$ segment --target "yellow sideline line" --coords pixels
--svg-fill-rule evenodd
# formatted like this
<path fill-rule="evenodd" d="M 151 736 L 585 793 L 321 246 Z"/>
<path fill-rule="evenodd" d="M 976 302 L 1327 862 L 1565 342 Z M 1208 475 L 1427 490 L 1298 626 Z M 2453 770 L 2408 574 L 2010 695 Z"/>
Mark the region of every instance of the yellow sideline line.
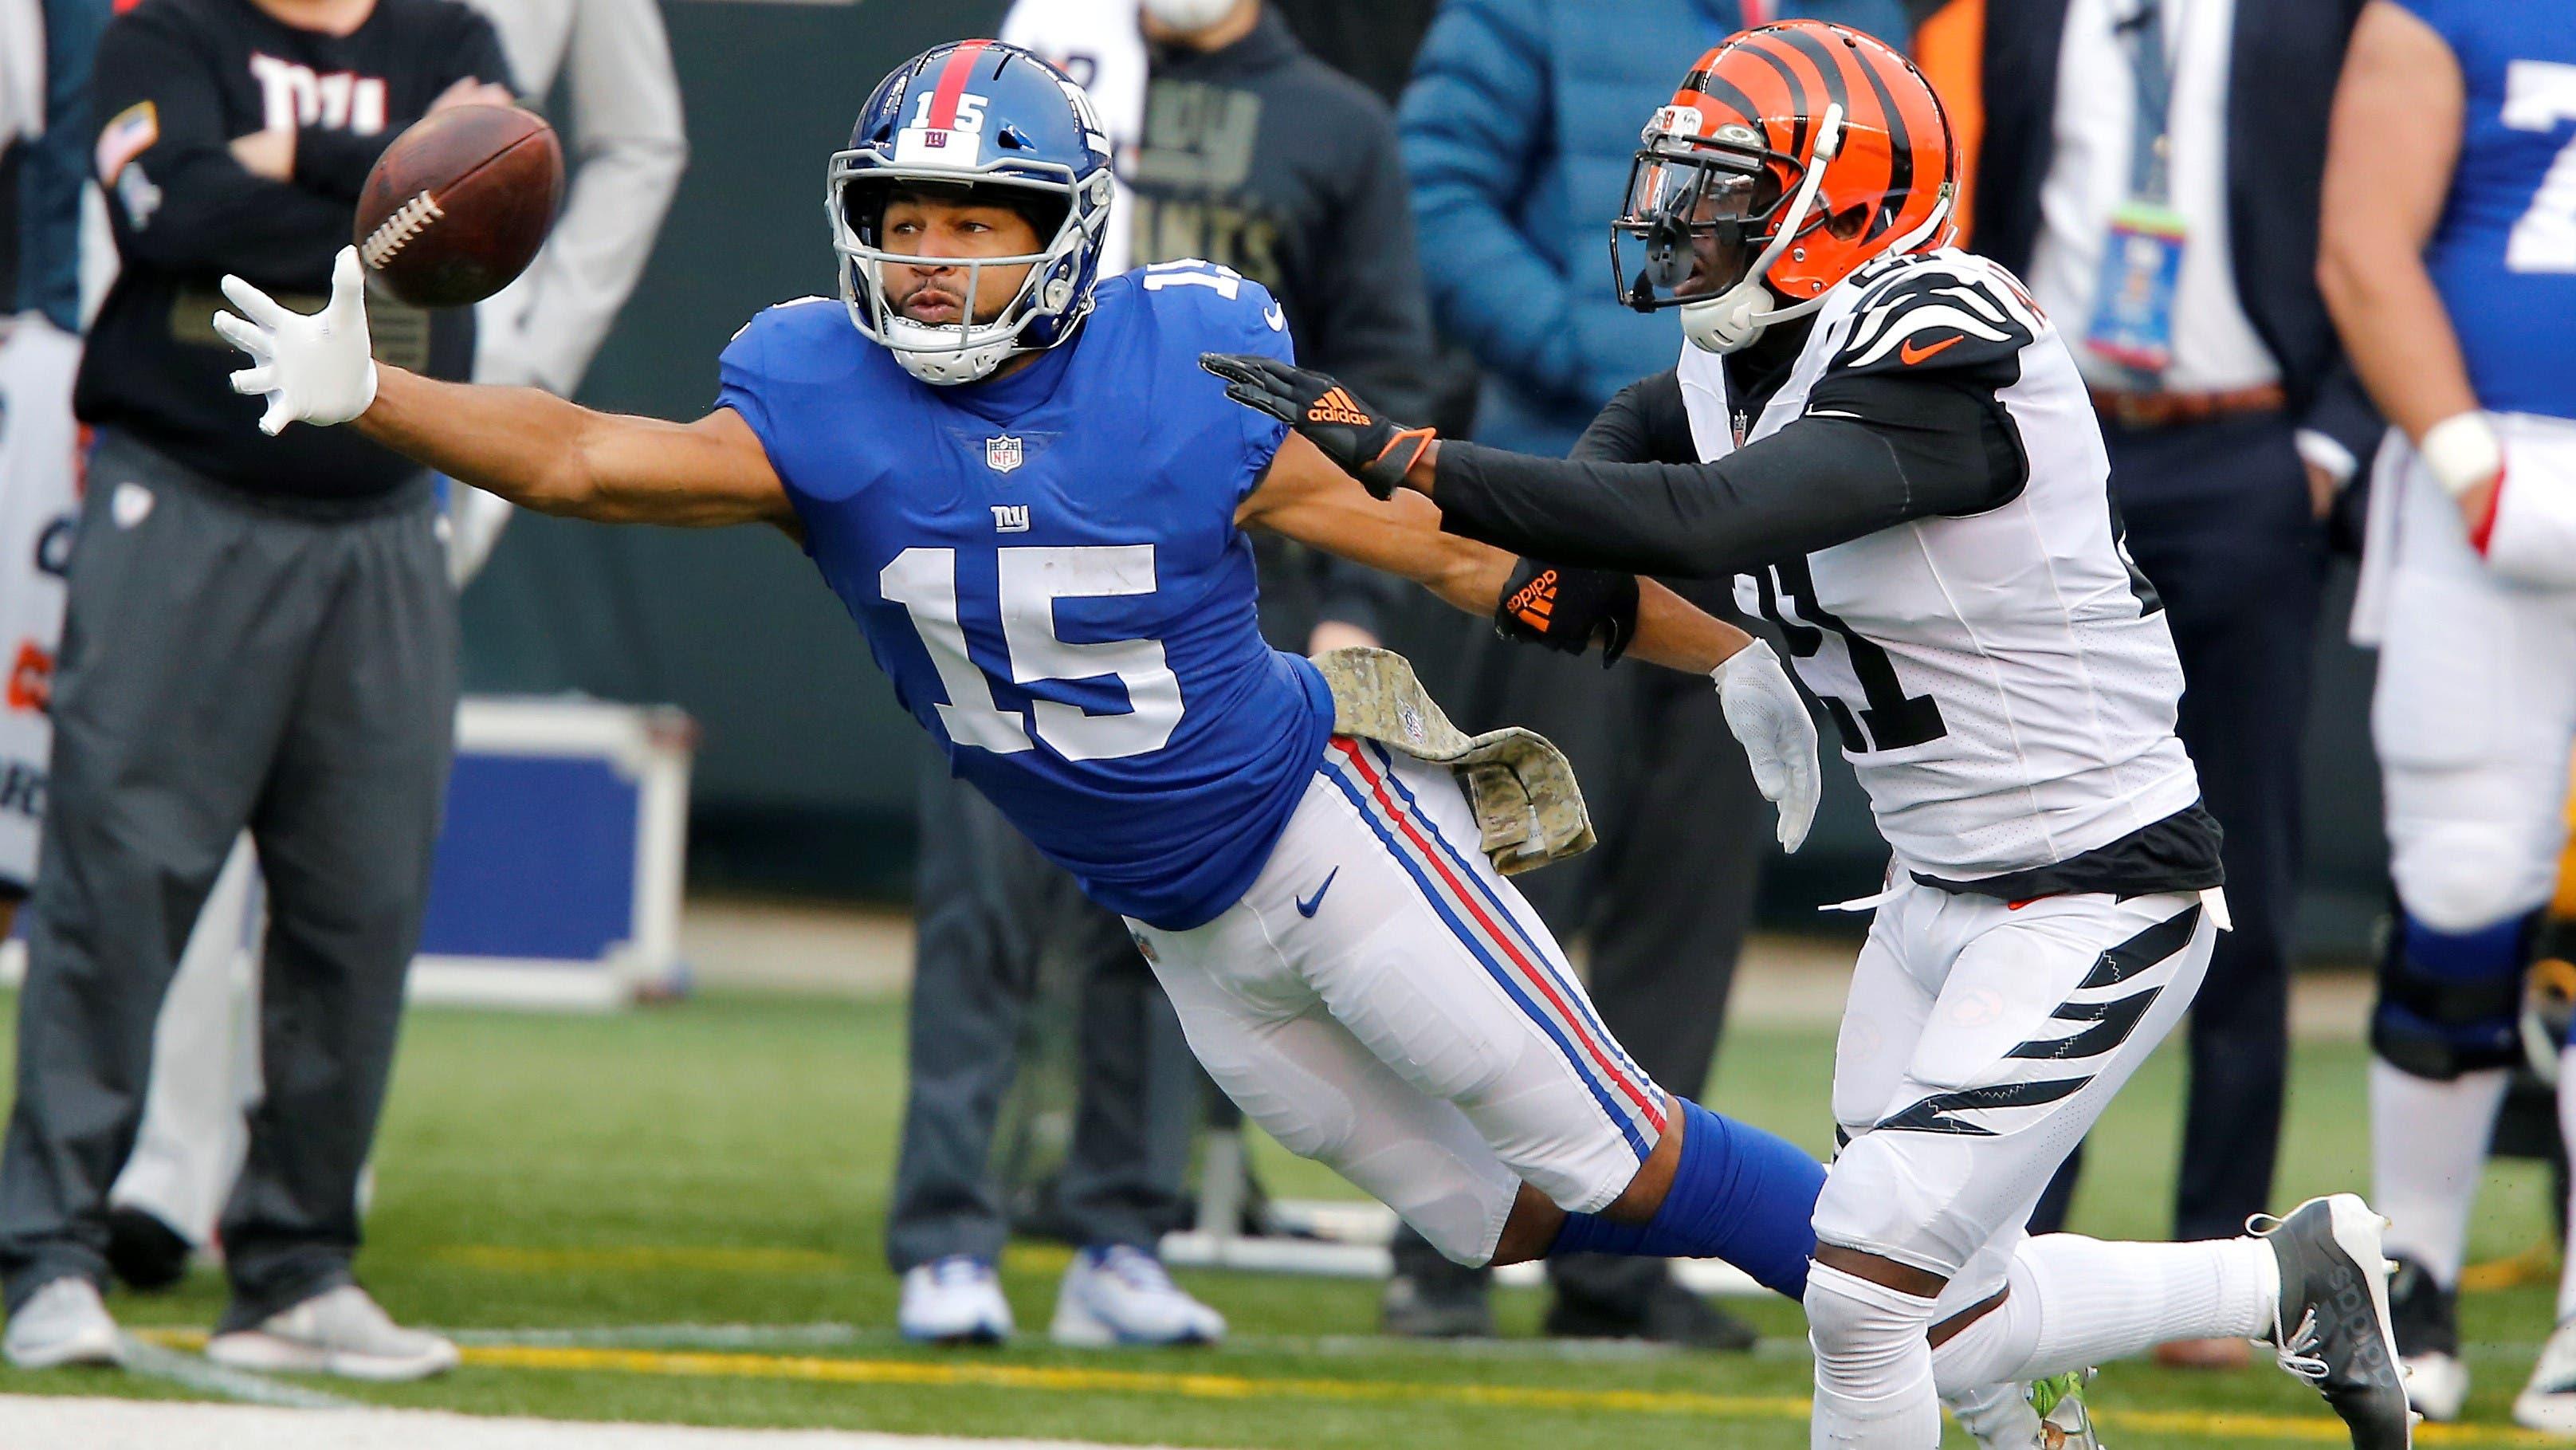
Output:
<path fill-rule="evenodd" d="M 1532 1409 L 1674 1414 L 1731 1419 L 1805 1421 L 1811 1411 L 1807 1399 L 1783 1396 L 1728 1396 L 1686 1391 L 1561 1389 L 1525 1386 L 1267 1377 L 1054 1366 L 1028 1366 L 543 1346 L 470 1346 L 461 1351 L 468 1366 L 530 1370 L 609 1372 L 693 1378 L 776 1379 L 819 1383 L 1024 1389 L 1063 1393 L 1110 1392 L 1231 1400 L 1282 1398 L 1445 1404 L 1488 1409 Z M 2348 1430 L 2337 1420 L 2224 1412 L 2109 1411 L 2098 1416 L 2107 1427 L 2231 1442 L 2262 1441 L 2348 1443 Z M 2566 1443 L 2553 1437 L 2507 1427 L 2419 1425 L 2416 1442 L 2429 1445 L 2552 1446 Z"/>
<path fill-rule="evenodd" d="M 763 1379 L 835 1384 L 1000 1388 L 1068 1393 L 1122 1393 L 1232 1400 L 1282 1398 L 1447 1404 L 1473 1408 L 1600 1411 L 1803 1422 L 1810 1414 L 1809 1400 L 1786 1396 L 1726 1396 L 1687 1391 L 1559 1389 L 1525 1386 L 1271 1377 L 1094 1368 L 788 1356 L 732 1352 L 682 1352 L 532 1345 L 462 1347 L 464 1364 L 485 1368 L 570 1372 L 603 1372 L 704 1379 Z M 2338 1421 L 2318 1416 L 2292 1417 L 2233 1412 L 2126 1410 L 2105 1410 L 2096 1417 L 2108 1428 L 2230 1442 L 2348 1443 L 2348 1430 Z M 2564 1446 L 2560 1438 L 2512 1427 L 2422 1424 L 2415 1431 L 2418 1444 L 2458 1446 Z M 146 1328 L 135 1336 L 175 1348 L 195 1348 L 206 1339 L 201 1331 Z"/>

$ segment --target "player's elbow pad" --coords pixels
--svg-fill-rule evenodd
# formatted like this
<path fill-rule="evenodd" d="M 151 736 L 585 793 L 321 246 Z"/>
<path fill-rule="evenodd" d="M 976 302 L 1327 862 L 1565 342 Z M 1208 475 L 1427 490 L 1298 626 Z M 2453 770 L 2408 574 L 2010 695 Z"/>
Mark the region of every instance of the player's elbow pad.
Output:
<path fill-rule="evenodd" d="M 1604 668 L 1624 654 L 1636 631 L 1641 594 L 1635 575 L 1605 570 L 1564 568 L 1525 558 L 1520 560 L 1496 604 L 1496 630 L 1504 637 L 1571 654 L 1583 654 L 1597 638 L 1602 643 Z"/>

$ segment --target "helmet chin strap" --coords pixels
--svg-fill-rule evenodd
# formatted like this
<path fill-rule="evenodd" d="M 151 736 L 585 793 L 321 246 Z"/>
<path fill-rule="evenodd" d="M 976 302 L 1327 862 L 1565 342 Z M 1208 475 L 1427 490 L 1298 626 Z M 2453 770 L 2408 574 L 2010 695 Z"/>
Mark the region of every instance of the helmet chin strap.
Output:
<path fill-rule="evenodd" d="M 1736 284 L 1714 298 L 1685 305 L 1681 310 L 1684 331 L 1691 342 L 1706 351 L 1727 354 L 1751 345 L 1770 324 L 1809 314 L 1822 304 L 1824 294 L 1794 304 L 1776 305 L 1765 283 L 1768 272 L 1805 228 L 1829 163 L 1837 153 L 1845 114 L 1839 104 L 1829 104 L 1820 122 L 1812 160 L 1793 199 L 1786 220 L 1775 231 L 1772 240 Z"/>

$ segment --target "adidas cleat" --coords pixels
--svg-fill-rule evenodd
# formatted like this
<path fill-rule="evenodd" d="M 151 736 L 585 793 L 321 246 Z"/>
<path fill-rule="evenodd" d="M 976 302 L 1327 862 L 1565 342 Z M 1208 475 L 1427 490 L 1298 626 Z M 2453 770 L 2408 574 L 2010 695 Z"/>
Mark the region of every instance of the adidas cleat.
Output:
<path fill-rule="evenodd" d="M 2380 1242 L 2385 1222 L 2357 1195 L 2341 1194 L 2309 1200 L 2278 1220 L 2256 1215 L 2247 1228 L 2272 1246 L 2280 1271 L 2274 1342 L 2281 1367 L 2313 1384 L 2349 1427 L 2354 1450 L 2406 1450 L 2412 1443 L 2413 1418 L 2399 1364 L 2387 1292 L 2388 1273 Z"/>

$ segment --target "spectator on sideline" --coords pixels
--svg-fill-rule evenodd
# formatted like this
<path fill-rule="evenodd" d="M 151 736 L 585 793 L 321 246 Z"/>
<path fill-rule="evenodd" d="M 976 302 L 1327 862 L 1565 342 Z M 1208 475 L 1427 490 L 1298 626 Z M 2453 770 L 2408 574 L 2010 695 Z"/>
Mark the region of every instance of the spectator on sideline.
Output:
<path fill-rule="evenodd" d="M 512 71 L 535 97 L 549 96 L 561 74 L 568 93 L 567 149 L 572 167 L 565 207 L 540 254 L 515 283 L 476 308 L 475 380 L 573 394 L 642 272 L 687 158 L 680 92 L 659 10 L 652 0 L 468 0 L 494 23 Z M 247 1147 L 245 1110 L 258 1092 L 257 1044 L 249 1040 L 261 894 L 253 852 L 245 835 L 219 877 L 173 982 L 156 1043 L 144 1118 L 135 1146 L 111 1193 L 109 1261 L 118 1277 L 141 1289 L 175 1283 L 192 1251 L 208 1244 Z M 480 489 L 451 487 L 449 572 L 460 590 L 488 558 L 514 508 Z"/>
<path fill-rule="evenodd" d="M 2232 931 L 2222 936 L 2189 1027 L 2190 1076 L 2174 1230 L 2181 1240 L 2231 1237 L 2269 1198 L 2286 1075 L 2290 932 L 2299 849 L 2300 751 L 2327 548 L 2325 521 L 2339 488 L 2374 451 L 2381 427 L 2343 357 L 2315 281 L 2320 184 L 2330 103 L 2359 0 L 1964 0 L 1983 9 L 1982 92 L 1965 100 L 1984 119 L 1969 246 L 2010 266 L 2068 331 L 2101 413 L 2129 549 L 2168 607 L 2187 682 L 2178 729 L 2200 770 L 2208 807 L 2223 827 Z M 2167 1346 L 2167 1363 L 2234 1366 L 2248 1357 L 2243 1341 Z M 2058 1227 L 2078 1164 L 2069 1160 L 2033 1229 Z"/>
<path fill-rule="evenodd" d="M 1082 978 L 1076 1122 L 1054 1207 L 1083 1250 L 1060 1284 L 1053 1336 L 1068 1343 L 1209 1341 L 1224 1334 L 1223 1318 L 1170 1283 L 1153 1252 L 1162 1231 L 1180 1225 L 1190 1132 L 1199 1115 L 1200 1081 L 1171 1012 L 1118 919 L 1089 904 L 978 796 L 935 769 L 923 777 L 920 920 L 910 1039 L 911 1087 L 888 1235 L 889 1260 L 905 1280 L 899 1323 L 910 1337 L 948 1341 L 1001 1339 L 1014 1329 L 994 1265 L 1008 1231 L 988 1161 L 999 1103 L 1016 1072 L 1019 1029 L 1049 943 L 1064 948 Z M 1273 290 L 1305 357 L 1324 358 L 1407 402 L 1429 342 L 1391 125 L 1382 105 L 1307 55 L 1258 0 L 1022 0 L 1000 34 L 1056 61 L 1089 89 L 1116 144 L 1122 185 L 1102 272 L 1195 257 L 1229 266 Z M 1288 545 L 1257 543 L 1264 634 L 1285 649 L 1374 643 L 1397 594 L 1382 578 Z"/>
<path fill-rule="evenodd" d="M 366 441 L 308 430 L 263 436 L 257 403 L 232 392 L 233 356 L 212 327 L 219 276 L 235 272 L 310 305 L 352 233 L 357 192 L 376 156 L 403 126 L 440 104 L 510 102 L 508 69 L 489 23 L 452 0 L 155 0 L 110 22 L 96 51 L 91 156 L 123 265 L 95 324 L 75 389 L 78 415 L 98 429 L 52 696 L 55 741 L 19 1028 L 15 1103 L 0 1163 L 0 1277 L 10 1316 L 0 1347 L 20 1367 L 117 1360 L 122 1345 L 102 1302 L 107 1193 L 136 1132 L 158 1011 L 203 899 L 242 828 L 256 837 L 273 899 L 261 1013 L 266 1090 L 222 1225 L 233 1298 L 206 1352 L 235 1368 L 331 1370 L 385 1380 L 439 1373 L 458 1361 L 448 1340 L 397 1327 L 352 1278 L 358 1179 L 376 1128 L 419 927 L 452 739 L 457 629 L 428 477 Z M 395 359 L 461 378 L 472 360 L 472 316 L 455 311 L 377 333 Z"/>
<path fill-rule="evenodd" d="M 81 191 L 86 172 L 89 61 L 107 14 L 107 0 L 0 0 L 0 673 L 8 683 L 0 705 L 0 938 L 5 938 L 34 879 L 51 733 L 45 702 L 63 609 L 62 567 L 77 502 L 77 436 L 70 406 L 80 327 L 79 247 Z"/>
<path fill-rule="evenodd" d="M 1720 0 L 1642 0 L 1609 13 L 1591 0 L 1452 0 L 1432 22 L 1400 115 L 1436 322 L 1484 367 L 1477 440 L 1522 452 L 1563 455 L 1619 388 L 1668 367 L 1683 343 L 1672 317 L 1633 314 L 1619 300 L 1603 259 L 1637 143 L 1637 120 L 1668 98 L 1683 66 L 1744 25 L 1798 15 L 1834 21 L 1882 35 L 1902 35 L 1898 0 L 1814 0 L 1788 5 Z M 1753 783 L 1708 692 L 1677 678 L 1622 663 L 1623 687 L 1604 690 L 1587 662 L 1510 647 L 1471 626 L 1459 650 L 1465 669 L 1452 714 L 1469 730 L 1510 722 L 1534 727 L 1570 752 L 1600 826 L 1600 849 L 1519 883 L 1560 935 L 1589 937 L 1592 996 L 1606 1024 L 1654 1078 L 1688 1094 L 1707 1082 L 1767 839 Z M 1646 1337 L 1737 1350 L 1752 1345 L 1752 1329 L 1678 1287 L 1661 1261 L 1590 1256 L 1549 1261 L 1556 1297 L 1545 1322 L 1551 1334 Z M 1447 1263 L 1414 1236 L 1402 1235 L 1383 1320 L 1391 1332 L 1435 1335 L 1491 1332 L 1482 1275 Z M 1684 589 L 1703 608 L 1734 617 L 1724 589 Z"/>

